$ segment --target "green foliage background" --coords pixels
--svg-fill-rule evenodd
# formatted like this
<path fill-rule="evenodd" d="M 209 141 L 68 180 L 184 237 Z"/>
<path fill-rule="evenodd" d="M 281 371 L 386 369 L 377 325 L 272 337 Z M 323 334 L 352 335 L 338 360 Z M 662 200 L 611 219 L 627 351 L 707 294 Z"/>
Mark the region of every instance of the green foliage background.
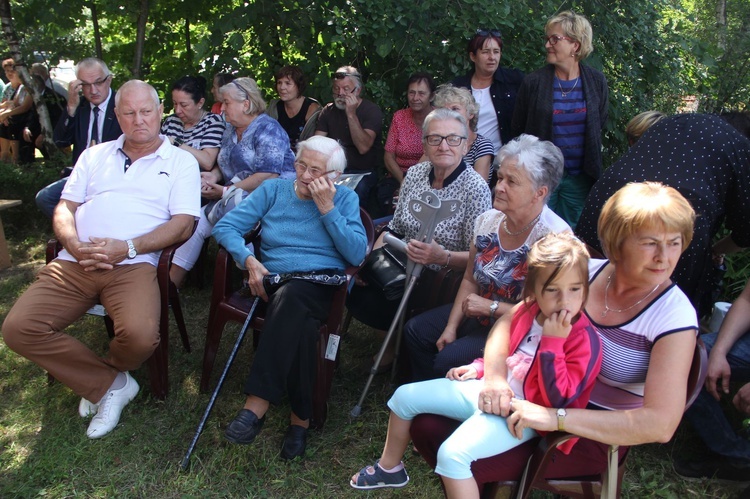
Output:
<path fill-rule="evenodd" d="M 589 17 L 595 30 L 595 53 L 585 62 L 604 71 L 611 89 L 610 121 L 605 136 L 606 160 L 609 164 L 625 148 L 623 125 L 636 113 L 654 108 L 673 113 L 686 96 L 698 96 L 701 110 L 714 111 L 747 106 L 750 96 L 750 0 L 731 0 L 727 3 L 727 29 L 717 29 L 715 17 L 716 0 L 595 0 L 577 1 L 525 0 L 488 2 L 483 0 L 231 0 L 222 3 L 175 0 L 151 0 L 142 71 L 145 78 L 157 87 L 170 105 L 169 84 L 183 74 L 201 74 L 208 79 L 217 71 L 231 71 L 254 77 L 270 98 L 274 96 L 273 72 L 287 62 L 300 65 L 312 81 L 307 93 L 325 102 L 330 100 L 330 72 L 338 66 L 352 63 L 366 74 L 368 96 L 390 114 L 405 105 L 405 83 L 410 73 L 420 69 L 432 72 L 440 83 L 471 69 L 464 45 L 477 27 L 500 28 L 505 38 L 502 64 L 529 72 L 545 64 L 541 37 L 546 19 L 559 10 L 572 9 Z M 110 0 L 73 0 L 62 2 L 27 0 L 12 2 L 14 20 L 27 54 L 43 52 L 53 65 L 61 58 L 75 59 L 94 54 L 94 35 L 90 6 L 97 6 L 104 56 L 117 75 L 116 86 L 131 76 L 139 3 Z"/>

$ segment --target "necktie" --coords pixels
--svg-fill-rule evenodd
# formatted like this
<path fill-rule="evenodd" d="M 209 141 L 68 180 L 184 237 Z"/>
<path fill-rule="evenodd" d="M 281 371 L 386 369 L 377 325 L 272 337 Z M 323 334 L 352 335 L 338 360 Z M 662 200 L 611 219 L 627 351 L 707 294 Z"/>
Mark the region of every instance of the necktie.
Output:
<path fill-rule="evenodd" d="M 98 144 L 101 142 L 99 132 L 98 119 L 99 107 L 94 105 L 93 110 L 93 121 L 91 135 L 91 141 L 92 145 Z"/>

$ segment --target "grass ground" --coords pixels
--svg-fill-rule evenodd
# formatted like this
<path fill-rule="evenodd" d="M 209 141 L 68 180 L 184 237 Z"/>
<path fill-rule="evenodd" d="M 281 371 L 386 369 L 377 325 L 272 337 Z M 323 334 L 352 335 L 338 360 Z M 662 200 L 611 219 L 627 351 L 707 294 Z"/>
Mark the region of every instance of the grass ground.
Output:
<path fill-rule="evenodd" d="M 356 421 L 349 418 L 349 410 L 356 403 L 367 376 L 359 368 L 378 348 L 368 329 L 356 323 L 342 341 L 342 362 L 335 378 L 326 427 L 311 434 L 305 459 L 288 463 L 277 457 L 289 410 L 287 404 L 272 408 L 262 433 L 252 446 L 235 446 L 225 441 L 221 433 L 243 403 L 242 384 L 253 356 L 251 342 L 244 344 L 186 472 L 178 468 L 209 397 L 198 390 L 210 291 L 208 284 L 203 290 L 188 286 L 181 295 L 193 352 L 184 353 L 173 325 L 170 349 L 170 395 L 164 403 L 150 398 L 146 368 L 132 373 L 144 389 L 124 411 L 118 428 L 102 440 L 89 440 L 84 433 L 88 422 L 77 417 L 77 397 L 59 382 L 49 386 L 45 372 L 0 344 L 0 498 L 33 497 L 146 497 L 153 498 L 200 497 L 307 498 L 376 497 L 441 498 L 439 481 L 421 459 L 408 453 L 405 459 L 412 481 L 405 489 L 368 493 L 356 492 L 348 486 L 349 476 L 378 457 L 385 434 L 388 414 L 385 403 L 393 389 L 382 375 L 375 379 L 362 414 Z M 688 430 L 681 427 L 677 440 L 665 445 L 644 445 L 632 451 L 624 484 L 623 497 L 730 498 L 738 489 L 708 481 L 687 482 L 676 477 L 671 467 L 672 456 L 693 452 L 694 442 Z M 51 233 L 33 214 L 8 230 L 15 267 L 0 272 L 0 317 L 1 321 L 43 262 L 44 242 Z M 106 335 L 100 317 L 84 317 L 67 330 L 101 352 L 106 349 Z M 228 326 L 215 371 L 226 356 L 239 326 Z"/>

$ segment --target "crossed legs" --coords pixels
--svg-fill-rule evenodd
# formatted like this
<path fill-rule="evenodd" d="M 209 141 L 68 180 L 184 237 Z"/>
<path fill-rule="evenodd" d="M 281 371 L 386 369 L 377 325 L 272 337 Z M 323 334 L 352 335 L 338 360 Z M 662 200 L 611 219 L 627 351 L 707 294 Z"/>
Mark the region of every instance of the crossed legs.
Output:
<path fill-rule="evenodd" d="M 99 401 L 109 389 L 118 373 L 136 369 L 149 357 L 158 344 L 159 295 L 155 269 L 151 264 L 120 265 L 109 271 L 84 272 L 77 263 L 59 260 L 55 260 L 41 270 L 36 280 L 14 305 L 5 320 L 2 331 L 5 342 L 13 350 L 39 365 L 80 396 L 91 401 Z M 115 325 L 115 334 L 106 357 L 100 357 L 77 339 L 62 331 L 99 300 L 105 306 Z"/>

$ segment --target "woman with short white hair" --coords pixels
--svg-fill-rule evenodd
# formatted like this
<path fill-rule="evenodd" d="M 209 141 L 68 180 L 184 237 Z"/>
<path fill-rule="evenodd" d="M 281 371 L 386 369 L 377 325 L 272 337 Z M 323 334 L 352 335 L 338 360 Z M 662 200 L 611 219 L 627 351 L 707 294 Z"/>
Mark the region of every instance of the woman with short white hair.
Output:
<path fill-rule="evenodd" d="M 302 278 L 313 274 L 342 275 L 347 266 L 359 265 L 366 255 L 367 237 L 361 221 L 358 197 L 350 188 L 335 185 L 334 181 L 347 166 L 344 151 L 335 140 L 321 136 L 315 136 L 298 143 L 295 163 L 296 179 L 273 179 L 265 182 L 233 210 L 219 221 L 213 231 L 218 243 L 225 247 L 236 263 L 248 271 L 248 285 L 252 294 L 267 301 L 264 328 L 244 391 L 247 396 L 243 408 L 225 430 L 225 437 L 235 444 L 250 444 L 262 428 L 270 404 L 279 404 L 286 393 L 291 407 L 291 420 L 282 445 L 281 458 L 292 459 L 304 454 L 309 423 L 312 412 L 312 394 L 315 377 L 318 329 L 327 318 L 336 287 Z M 261 263 L 245 245 L 244 235 L 258 223 L 262 222 Z M 290 279 L 271 292 L 264 288 L 263 277 L 270 273 L 294 273 L 299 278 Z"/>

